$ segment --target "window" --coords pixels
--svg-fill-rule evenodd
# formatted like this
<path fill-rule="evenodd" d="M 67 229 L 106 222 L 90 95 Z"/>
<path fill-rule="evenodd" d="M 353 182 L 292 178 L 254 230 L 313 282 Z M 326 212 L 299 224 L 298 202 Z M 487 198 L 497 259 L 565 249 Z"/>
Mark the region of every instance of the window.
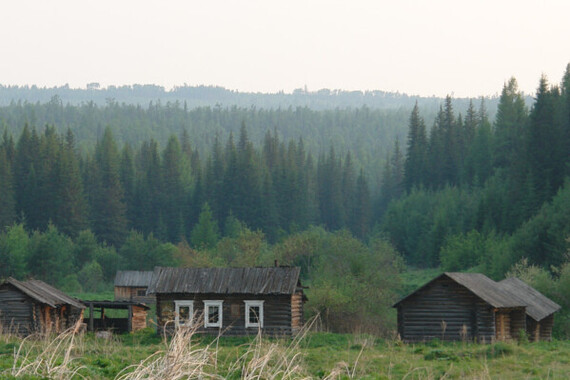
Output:
<path fill-rule="evenodd" d="M 137 296 L 140 297 L 145 297 L 146 295 L 146 289 L 138 289 L 137 292 Z"/>
<path fill-rule="evenodd" d="M 183 326 L 188 326 L 192 325 L 193 309 L 193 301 L 175 301 L 175 321 L 176 327 Z"/>
<path fill-rule="evenodd" d="M 256 300 L 249 300 L 245 302 L 245 327 L 248 328 L 263 328 L 263 305 L 264 301 Z"/>
<path fill-rule="evenodd" d="M 221 328 L 223 319 L 223 311 L 222 307 L 223 301 L 219 300 L 211 301 L 213 300 L 204 301 L 204 327 L 216 327 Z"/>

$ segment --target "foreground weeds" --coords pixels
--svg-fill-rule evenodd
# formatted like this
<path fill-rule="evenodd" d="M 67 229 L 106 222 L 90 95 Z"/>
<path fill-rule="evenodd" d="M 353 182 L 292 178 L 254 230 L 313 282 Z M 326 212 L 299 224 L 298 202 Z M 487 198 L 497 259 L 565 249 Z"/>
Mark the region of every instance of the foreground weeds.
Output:
<path fill-rule="evenodd" d="M 119 380 L 152 379 L 446 379 L 570 379 L 570 341 L 561 341 L 519 344 L 513 343 L 498 343 L 486 345 L 467 343 L 443 343 L 436 341 L 419 344 L 403 344 L 396 340 L 384 340 L 365 335 L 335 334 L 305 331 L 296 338 L 269 339 L 260 335 L 249 337 L 215 337 L 198 335 L 193 328 L 181 329 L 172 339 L 161 339 L 151 329 L 133 334 L 115 336 L 110 339 L 99 339 L 91 334 L 73 334 L 72 330 L 58 336 L 33 336 L 23 339 L 7 335 L 0 336 L 0 379 L 115 379 Z"/>

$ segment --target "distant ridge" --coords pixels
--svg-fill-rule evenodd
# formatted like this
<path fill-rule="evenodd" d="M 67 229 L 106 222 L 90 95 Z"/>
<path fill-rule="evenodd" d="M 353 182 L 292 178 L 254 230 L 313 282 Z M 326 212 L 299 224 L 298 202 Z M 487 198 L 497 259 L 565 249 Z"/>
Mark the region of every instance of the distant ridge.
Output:
<path fill-rule="evenodd" d="M 344 108 L 359 108 L 363 106 L 379 109 L 390 109 L 402 107 L 411 109 L 417 100 L 420 107 L 432 108 L 441 104 L 443 97 L 424 97 L 377 90 L 371 91 L 354 91 L 322 89 L 315 91 L 309 91 L 305 89 L 297 89 L 292 92 L 264 93 L 242 92 L 227 89 L 217 86 L 181 86 L 168 90 L 161 86 L 146 84 L 101 87 L 98 83 L 90 83 L 84 88 L 73 88 L 66 85 L 58 87 L 18 86 L 0 85 L 0 106 L 6 106 L 13 102 L 48 103 L 55 97 L 64 104 L 75 105 L 92 102 L 100 106 L 113 102 L 135 105 L 148 106 L 151 102 L 165 104 L 178 102 L 181 107 L 193 108 L 200 107 L 253 107 L 268 109 L 306 107 L 316 110 Z M 470 98 L 454 98 L 454 105 L 460 109 L 467 108 Z M 497 96 L 486 99 L 488 109 L 494 109 L 498 100 Z"/>

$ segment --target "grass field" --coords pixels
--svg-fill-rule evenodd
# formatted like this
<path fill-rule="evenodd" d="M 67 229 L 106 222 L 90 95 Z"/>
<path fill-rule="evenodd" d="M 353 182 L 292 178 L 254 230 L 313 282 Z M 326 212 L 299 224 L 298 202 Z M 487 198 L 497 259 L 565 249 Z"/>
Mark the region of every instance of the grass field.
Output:
<path fill-rule="evenodd" d="M 533 343 L 499 343 L 484 345 L 469 343 L 442 343 L 437 341 L 410 345 L 393 340 L 386 340 L 364 335 L 337 334 L 318 332 L 308 332 L 300 339 L 270 339 L 254 337 L 242 338 L 200 336 L 186 331 L 167 341 L 161 340 L 151 328 L 137 333 L 115 336 L 109 340 L 99 339 L 91 334 L 64 334 L 58 337 L 32 337 L 23 340 L 14 336 L 0 335 L 0 379 L 42 379 L 46 378 L 61 379 L 77 378 L 98 379 L 172 379 L 181 378 L 280 379 L 321 378 L 372 379 L 570 379 L 570 341 L 560 341 Z"/>

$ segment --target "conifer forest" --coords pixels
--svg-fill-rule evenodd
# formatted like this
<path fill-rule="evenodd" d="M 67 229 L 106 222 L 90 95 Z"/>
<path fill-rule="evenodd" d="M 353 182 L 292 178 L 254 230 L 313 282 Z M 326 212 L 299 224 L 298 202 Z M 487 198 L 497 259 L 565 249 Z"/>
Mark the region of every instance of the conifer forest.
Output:
<path fill-rule="evenodd" d="M 343 310 L 326 322 L 342 331 L 347 317 L 369 319 L 384 312 L 402 292 L 397 274 L 408 268 L 439 268 L 443 271 L 479 271 L 497 280 L 521 264 L 541 272 L 552 281 L 569 281 L 570 190 L 570 64 L 558 84 L 537 77 L 537 90 L 531 99 L 519 91 L 515 77 L 506 82 L 497 99 L 407 98 L 399 104 L 396 96 L 385 108 L 357 103 L 327 108 L 320 92 L 319 107 L 302 106 L 274 107 L 267 94 L 267 109 L 235 105 L 191 105 L 179 100 L 157 101 L 139 91 L 138 96 L 148 103 L 131 104 L 110 99 L 99 103 L 84 99 L 71 103 L 56 95 L 47 100 L 25 100 L 32 89 L 15 89 L 21 98 L 0 105 L 0 278 L 32 276 L 66 289 L 93 291 L 109 287 L 117 269 L 150 270 L 157 265 L 214 266 L 272 265 L 275 260 L 287 265 L 300 265 L 305 282 L 312 286 L 312 305 L 319 310 L 338 307 Z M 388 289 L 385 294 L 370 294 L 370 286 Z"/>

